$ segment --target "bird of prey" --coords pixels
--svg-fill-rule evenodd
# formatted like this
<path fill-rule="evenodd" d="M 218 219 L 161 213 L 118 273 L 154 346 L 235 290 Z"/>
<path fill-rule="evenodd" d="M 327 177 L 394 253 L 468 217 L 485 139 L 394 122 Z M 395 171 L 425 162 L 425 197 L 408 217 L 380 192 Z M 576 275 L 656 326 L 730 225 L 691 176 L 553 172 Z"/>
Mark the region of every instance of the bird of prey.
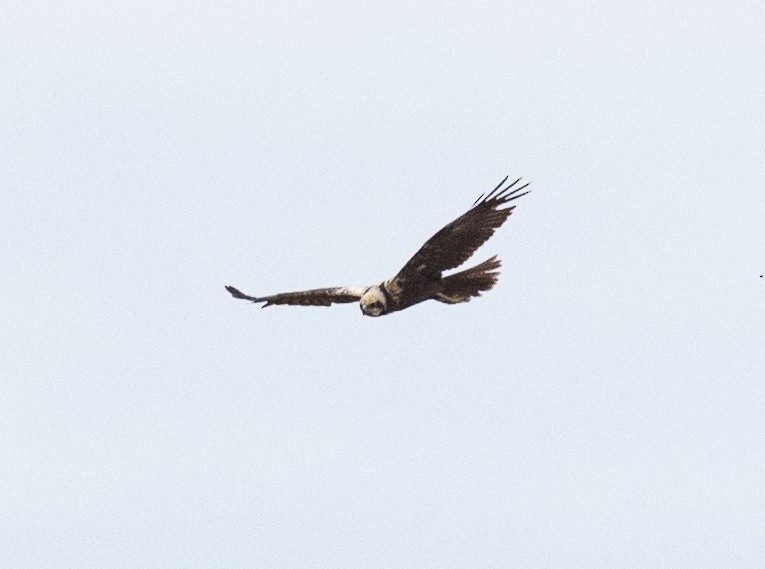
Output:
<path fill-rule="evenodd" d="M 528 184 L 512 189 L 520 182 L 520 178 L 506 187 L 507 177 L 494 190 L 480 196 L 467 212 L 444 227 L 428 240 L 394 277 L 378 285 L 366 286 L 326 288 L 284 293 L 260 297 L 250 296 L 229 285 L 225 287 L 233 297 L 263 304 L 263 307 L 275 305 L 329 306 L 334 303 L 360 302 L 362 314 L 375 317 L 389 314 L 431 299 L 448 304 L 466 302 L 493 287 L 499 275 L 500 260 L 495 256 L 471 268 L 446 276 L 442 273 L 461 266 L 503 224 L 516 206 L 501 207 L 529 192 L 522 192 Z"/>

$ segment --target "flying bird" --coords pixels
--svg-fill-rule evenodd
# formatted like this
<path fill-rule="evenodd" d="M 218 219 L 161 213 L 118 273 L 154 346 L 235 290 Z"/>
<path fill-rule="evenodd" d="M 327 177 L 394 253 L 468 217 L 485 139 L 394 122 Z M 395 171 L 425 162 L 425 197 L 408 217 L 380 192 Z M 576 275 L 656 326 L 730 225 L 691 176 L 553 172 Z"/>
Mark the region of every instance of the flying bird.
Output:
<path fill-rule="evenodd" d="M 449 304 L 466 302 L 493 287 L 499 275 L 500 260 L 495 256 L 471 268 L 445 276 L 444 272 L 457 268 L 470 258 L 475 251 L 492 236 L 511 214 L 516 205 L 501 207 L 531 191 L 522 192 L 529 184 L 514 188 L 520 182 L 520 178 L 506 186 L 507 176 L 494 190 L 480 196 L 467 212 L 441 229 L 425 243 L 394 277 L 378 285 L 326 288 L 284 293 L 261 297 L 249 296 L 231 286 L 225 287 L 233 297 L 263 304 L 263 308 L 273 305 L 328 306 L 334 303 L 348 303 L 358 301 L 363 315 L 377 317 L 401 310 L 430 299 Z"/>

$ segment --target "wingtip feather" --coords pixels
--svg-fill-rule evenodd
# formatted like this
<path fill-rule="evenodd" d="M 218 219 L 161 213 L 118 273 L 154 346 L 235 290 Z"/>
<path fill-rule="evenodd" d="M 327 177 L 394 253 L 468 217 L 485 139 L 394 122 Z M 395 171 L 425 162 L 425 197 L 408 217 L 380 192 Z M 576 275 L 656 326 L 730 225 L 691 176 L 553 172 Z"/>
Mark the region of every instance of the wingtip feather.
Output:
<path fill-rule="evenodd" d="M 262 300 L 258 298 L 247 295 L 243 293 L 234 287 L 226 284 L 225 288 L 234 298 L 248 300 L 254 302 L 261 302 Z"/>
<path fill-rule="evenodd" d="M 525 195 L 528 191 L 521 194 L 517 193 L 529 186 L 528 182 L 518 188 L 512 189 L 523 179 L 520 177 L 508 185 L 503 188 L 504 184 L 510 177 L 506 176 L 499 185 L 489 192 L 481 195 L 473 204 L 473 207 L 480 204 L 492 202 L 496 202 L 496 206 L 509 201 L 516 199 Z"/>

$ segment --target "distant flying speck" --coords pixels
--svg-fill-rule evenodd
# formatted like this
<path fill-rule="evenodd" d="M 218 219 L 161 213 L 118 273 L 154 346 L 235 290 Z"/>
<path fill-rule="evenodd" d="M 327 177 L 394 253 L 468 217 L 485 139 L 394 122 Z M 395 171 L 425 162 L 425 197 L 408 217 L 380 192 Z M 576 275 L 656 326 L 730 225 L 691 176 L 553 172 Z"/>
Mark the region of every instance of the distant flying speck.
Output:
<path fill-rule="evenodd" d="M 517 193 L 527 187 L 528 183 L 510 192 L 521 178 L 503 188 L 507 177 L 494 190 L 478 198 L 467 212 L 443 228 L 430 238 L 406 264 L 396 276 L 378 285 L 368 286 L 328 288 L 283 293 L 262 297 L 249 296 L 230 286 L 225 287 L 233 297 L 259 303 L 264 302 L 263 307 L 281 304 L 311 306 L 329 306 L 333 303 L 347 303 L 359 300 L 362 313 L 369 316 L 380 316 L 404 309 L 423 301 L 431 299 L 448 304 L 466 302 L 493 287 L 497 280 L 501 263 L 495 256 L 472 268 L 447 276 L 442 276 L 442 272 L 459 267 L 502 225 L 513 211 L 515 205 L 500 210 L 501 206 L 528 193 Z"/>

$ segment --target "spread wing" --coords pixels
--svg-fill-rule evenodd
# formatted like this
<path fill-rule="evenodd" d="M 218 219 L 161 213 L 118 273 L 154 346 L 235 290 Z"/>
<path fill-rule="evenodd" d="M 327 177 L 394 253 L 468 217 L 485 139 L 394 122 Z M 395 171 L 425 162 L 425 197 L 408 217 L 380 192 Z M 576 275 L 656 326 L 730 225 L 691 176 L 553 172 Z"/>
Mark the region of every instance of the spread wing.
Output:
<path fill-rule="evenodd" d="M 395 278 L 404 278 L 415 273 L 433 278 L 439 278 L 442 272 L 458 267 L 468 259 L 506 220 L 512 212 L 515 206 L 500 209 L 503 205 L 524 195 L 529 191 L 520 193 L 529 183 L 512 190 L 520 182 L 520 178 L 503 188 L 508 176 L 495 189 L 485 195 L 481 195 L 467 212 L 444 227 L 429 239 L 406 264 Z"/>
<path fill-rule="evenodd" d="M 258 303 L 264 302 L 263 308 L 273 305 L 329 306 L 334 303 L 347 303 L 359 300 L 368 287 L 348 287 L 326 288 L 284 293 L 262 297 L 255 297 L 247 295 L 232 286 L 226 286 L 227 291 L 234 297 Z"/>

